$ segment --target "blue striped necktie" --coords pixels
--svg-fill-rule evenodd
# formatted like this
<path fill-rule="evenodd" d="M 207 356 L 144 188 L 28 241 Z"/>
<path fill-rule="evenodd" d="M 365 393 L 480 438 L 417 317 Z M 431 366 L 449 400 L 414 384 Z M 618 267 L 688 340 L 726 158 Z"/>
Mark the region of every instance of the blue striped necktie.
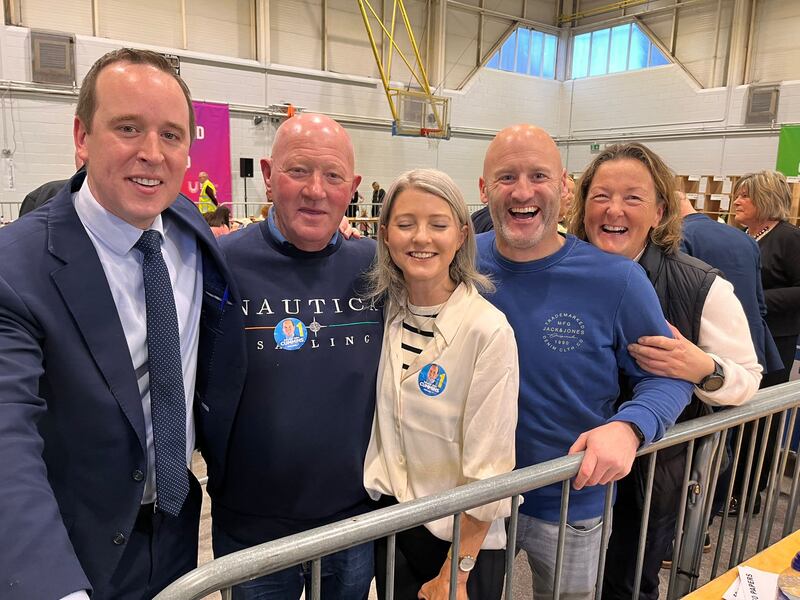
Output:
<path fill-rule="evenodd" d="M 161 234 L 154 230 L 146 230 L 134 246 L 145 256 L 142 264 L 146 302 L 148 362 L 151 413 L 155 456 L 157 506 L 162 512 L 174 516 L 178 515 L 188 494 L 189 486 L 186 458 L 186 402 L 183 378 L 177 313 L 169 274 L 161 250 Z"/>

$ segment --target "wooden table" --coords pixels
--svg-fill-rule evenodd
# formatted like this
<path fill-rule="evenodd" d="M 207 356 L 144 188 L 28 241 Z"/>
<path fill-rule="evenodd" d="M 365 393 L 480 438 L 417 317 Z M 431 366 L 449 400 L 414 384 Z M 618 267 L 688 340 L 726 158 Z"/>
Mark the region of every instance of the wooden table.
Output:
<path fill-rule="evenodd" d="M 800 550 L 800 530 L 798 530 L 742 563 L 741 566 L 749 566 L 766 572 L 779 573 L 787 567 L 796 553 Z M 733 568 L 695 591 L 683 598 L 690 600 L 719 600 L 738 576 L 738 568 Z"/>

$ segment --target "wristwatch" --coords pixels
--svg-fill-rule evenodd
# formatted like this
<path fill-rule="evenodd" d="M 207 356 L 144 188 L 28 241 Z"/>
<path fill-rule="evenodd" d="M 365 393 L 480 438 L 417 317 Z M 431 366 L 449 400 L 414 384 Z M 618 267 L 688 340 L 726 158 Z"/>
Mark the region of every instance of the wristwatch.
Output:
<path fill-rule="evenodd" d="M 476 560 L 473 556 L 465 554 L 466 555 L 460 555 L 458 561 L 458 566 L 459 570 L 463 572 L 468 573 L 473 570 L 476 564 Z M 448 551 L 448 558 L 452 560 L 452 545 Z"/>
<path fill-rule="evenodd" d="M 710 374 L 702 379 L 697 385 L 697 387 L 706 392 L 714 392 L 720 389 L 723 385 L 725 380 L 723 367 L 716 361 L 714 361 L 714 371 Z"/>
<path fill-rule="evenodd" d="M 638 440 L 640 447 L 644 443 L 645 437 L 639 426 L 632 422 L 627 422 L 631 427 Z"/>

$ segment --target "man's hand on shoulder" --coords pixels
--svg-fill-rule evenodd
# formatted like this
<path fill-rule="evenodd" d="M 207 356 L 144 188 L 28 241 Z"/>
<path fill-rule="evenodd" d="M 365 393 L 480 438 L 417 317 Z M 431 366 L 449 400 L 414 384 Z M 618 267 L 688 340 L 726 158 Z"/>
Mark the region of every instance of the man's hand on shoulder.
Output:
<path fill-rule="evenodd" d="M 639 439 L 630 423 L 622 421 L 613 421 L 581 434 L 569 450 L 568 455 L 586 451 L 573 484 L 574 489 L 578 490 L 584 487 L 607 483 L 621 479 L 629 473 L 640 443 Z"/>
<path fill-rule="evenodd" d="M 358 239 L 362 238 L 362 233 L 357 229 L 351 226 L 350 222 L 347 216 L 343 216 L 342 220 L 338 228 L 340 233 L 344 236 L 345 240 L 354 239 Z"/>

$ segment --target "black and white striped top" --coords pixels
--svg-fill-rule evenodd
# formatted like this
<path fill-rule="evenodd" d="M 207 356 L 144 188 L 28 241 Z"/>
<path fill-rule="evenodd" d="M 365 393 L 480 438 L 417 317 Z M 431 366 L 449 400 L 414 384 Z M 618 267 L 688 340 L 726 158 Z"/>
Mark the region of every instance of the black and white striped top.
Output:
<path fill-rule="evenodd" d="M 408 304 L 402 324 L 402 332 L 401 341 L 403 360 L 402 370 L 408 370 L 415 360 L 425 349 L 434 337 L 433 324 L 439 312 L 445 303 L 430 307 L 420 307 Z"/>

